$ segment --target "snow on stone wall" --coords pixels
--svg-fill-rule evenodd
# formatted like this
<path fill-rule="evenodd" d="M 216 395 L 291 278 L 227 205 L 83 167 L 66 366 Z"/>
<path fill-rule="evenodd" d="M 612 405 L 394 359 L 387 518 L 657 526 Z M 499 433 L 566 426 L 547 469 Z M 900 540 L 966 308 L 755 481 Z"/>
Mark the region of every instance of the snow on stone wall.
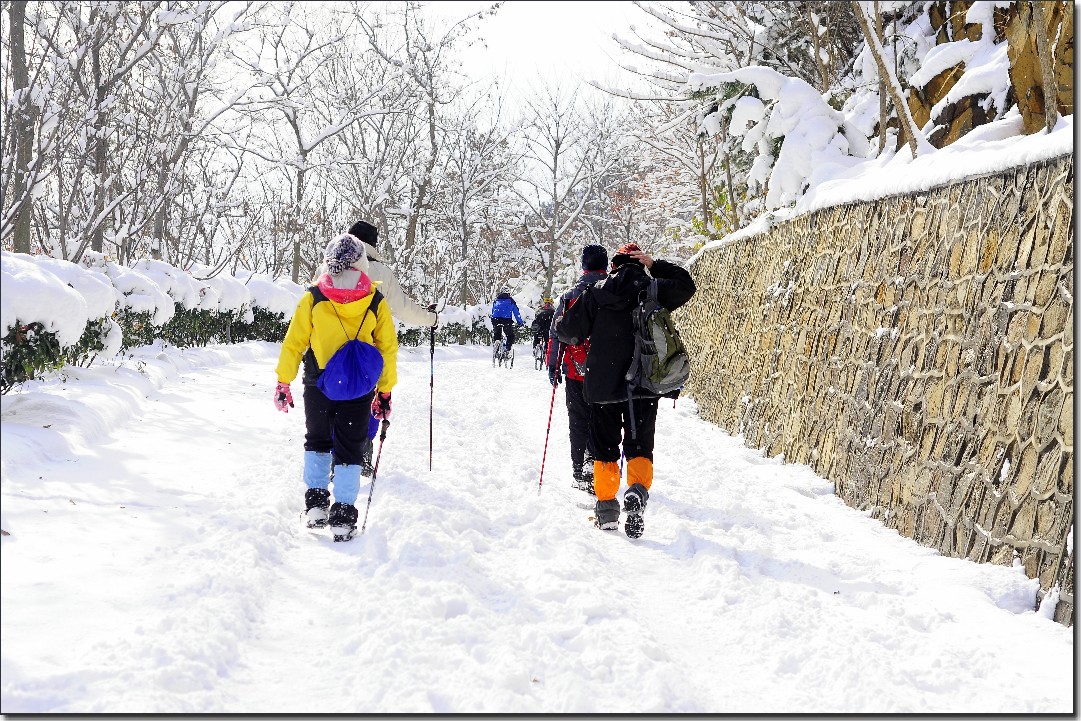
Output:
<path fill-rule="evenodd" d="M 761 233 L 703 251 L 691 267 L 699 292 L 676 316 L 693 359 L 688 389 L 704 417 L 746 438 L 746 444 L 810 467 L 833 482 L 840 498 L 919 542 L 949 555 L 998 564 L 1022 563 L 1030 577 L 1039 578 L 1041 599 L 1058 597 L 1055 619 L 1072 624 L 1074 599 L 1073 556 L 1067 542 L 1073 522 L 1073 154 L 989 176 L 871 202 L 851 203 L 802 215 Z"/>

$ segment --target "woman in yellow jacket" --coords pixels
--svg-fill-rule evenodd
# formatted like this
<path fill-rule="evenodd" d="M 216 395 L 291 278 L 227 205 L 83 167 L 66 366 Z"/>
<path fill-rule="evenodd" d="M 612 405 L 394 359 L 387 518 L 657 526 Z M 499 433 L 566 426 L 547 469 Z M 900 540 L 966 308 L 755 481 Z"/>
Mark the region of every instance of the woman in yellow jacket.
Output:
<path fill-rule="evenodd" d="M 290 385 L 304 360 L 303 395 L 306 427 L 303 478 L 306 485 L 305 502 L 308 527 L 329 526 L 336 540 L 349 540 L 355 531 L 358 514 L 355 504 L 366 457 L 370 458 L 369 418 L 390 418 L 391 390 L 396 383 L 397 333 L 389 306 L 367 274 L 367 259 L 362 242 L 348 233 L 330 242 L 324 255 L 326 270 L 301 298 L 289 326 L 277 365 L 276 407 L 286 413 L 293 403 Z M 332 400 L 317 384 L 329 360 L 345 343 L 355 338 L 375 346 L 384 363 L 374 387 L 367 394 L 351 400 Z M 334 502 L 331 506 L 329 486 L 333 467 Z"/>

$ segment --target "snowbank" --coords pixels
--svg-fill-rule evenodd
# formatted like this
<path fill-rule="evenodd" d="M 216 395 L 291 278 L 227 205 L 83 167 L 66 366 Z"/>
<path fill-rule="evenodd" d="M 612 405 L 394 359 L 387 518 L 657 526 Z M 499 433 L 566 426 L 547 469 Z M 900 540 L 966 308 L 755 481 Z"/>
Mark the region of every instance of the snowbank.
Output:
<path fill-rule="evenodd" d="M 1021 135 L 1021 117 L 1014 108 L 1001 118 L 975 129 L 947 147 L 911 159 L 906 149 L 874 159 L 862 160 L 848 168 L 834 167 L 830 176 L 811 186 L 793 207 L 776 210 L 760 217 L 746 227 L 706 245 L 687 261 L 688 268 L 705 252 L 768 231 L 772 225 L 799 215 L 854 202 L 869 202 L 891 196 L 926 191 L 945 184 L 1002 172 L 1012 168 L 1041 162 L 1073 152 L 1074 116 L 1061 117 L 1051 133 L 1044 131 L 1030 135 Z"/>

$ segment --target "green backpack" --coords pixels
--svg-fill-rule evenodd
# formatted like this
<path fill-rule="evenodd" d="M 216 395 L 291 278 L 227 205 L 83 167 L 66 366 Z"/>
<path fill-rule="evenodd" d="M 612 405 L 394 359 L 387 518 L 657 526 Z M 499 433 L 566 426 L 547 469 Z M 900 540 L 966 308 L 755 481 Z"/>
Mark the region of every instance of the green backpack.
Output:
<path fill-rule="evenodd" d="M 666 396 L 682 388 L 689 377 L 690 363 L 688 354 L 668 311 L 657 301 L 657 279 L 651 279 L 648 291 L 644 291 L 646 298 L 640 298 L 638 307 L 631 311 L 635 345 L 631 364 L 626 375 L 628 400 L 638 388 L 655 396 Z"/>

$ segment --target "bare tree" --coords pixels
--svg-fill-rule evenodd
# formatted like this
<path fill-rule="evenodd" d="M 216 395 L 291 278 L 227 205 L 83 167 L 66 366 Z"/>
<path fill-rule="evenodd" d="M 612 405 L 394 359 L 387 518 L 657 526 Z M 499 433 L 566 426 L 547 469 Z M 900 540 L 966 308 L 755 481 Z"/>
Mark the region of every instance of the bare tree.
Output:
<path fill-rule="evenodd" d="M 601 172 L 605 172 L 615 161 L 599 168 L 592 163 L 596 155 L 605 145 L 595 128 L 590 128 L 577 105 L 577 90 L 566 92 L 562 87 L 546 85 L 526 103 L 526 112 L 523 156 L 532 167 L 525 169 L 515 192 L 526 207 L 521 224 L 544 269 L 544 293 L 550 296 L 557 265 L 565 251 L 565 240 L 585 209 L 591 195 L 591 186 Z"/>
<path fill-rule="evenodd" d="M 237 104 L 237 108 L 248 112 L 271 113 L 281 118 L 290 130 L 292 142 L 286 154 L 284 147 L 272 155 L 268 150 L 278 145 L 281 138 L 274 134 L 264 139 L 266 147 L 247 146 L 245 150 L 291 173 L 293 205 L 292 222 L 293 249 L 291 275 L 293 282 L 299 282 L 305 240 L 314 240 L 301 220 L 305 212 L 305 195 L 311 175 L 323 167 L 316 159 L 315 152 L 322 144 L 340 134 L 366 115 L 384 113 L 384 109 L 367 107 L 380 96 L 389 80 L 383 86 L 371 87 L 331 85 L 323 81 L 323 72 L 350 39 L 340 24 L 321 17 L 317 20 L 296 6 L 289 4 L 284 7 L 281 21 L 263 32 L 261 45 L 256 54 L 244 53 L 236 57 L 252 73 L 263 78 L 269 96 Z"/>

